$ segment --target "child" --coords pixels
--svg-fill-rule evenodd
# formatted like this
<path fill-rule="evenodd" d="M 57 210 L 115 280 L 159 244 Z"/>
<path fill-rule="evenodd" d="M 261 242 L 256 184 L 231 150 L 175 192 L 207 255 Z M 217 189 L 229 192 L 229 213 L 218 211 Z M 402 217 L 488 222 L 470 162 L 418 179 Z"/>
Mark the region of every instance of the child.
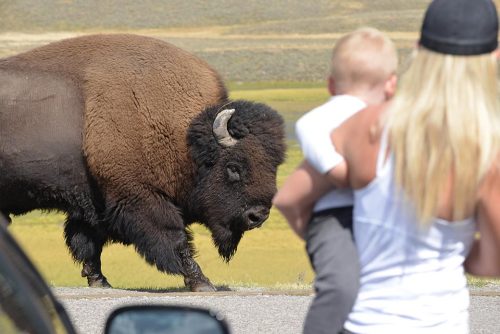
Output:
<path fill-rule="evenodd" d="M 313 184 L 311 173 L 327 174 L 344 160 L 335 150 L 331 142 L 330 133 L 348 118 L 368 105 L 379 104 L 389 99 L 394 94 L 396 83 L 397 54 L 393 43 L 381 32 L 372 28 L 362 28 L 344 36 L 336 44 L 333 50 L 331 62 L 331 70 L 328 80 L 328 90 L 332 96 L 329 101 L 304 115 L 296 122 L 296 133 L 306 160 L 291 175 L 272 201 L 285 217 L 294 231 L 306 241 L 306 248 L 312 265 L 316 273 L 315 286 L 316 295 L 310 307 L 304 326 L 304 333 L 336 333 L 342 330 L 344 322 L 355 301 L 359 285 L 359 264 L 356 249 L 352 239 L 352 215 L 353 195 L 350 189 L 333 189 L 314 203 L 315 194 L 330 188 L 331 184 Z"/>

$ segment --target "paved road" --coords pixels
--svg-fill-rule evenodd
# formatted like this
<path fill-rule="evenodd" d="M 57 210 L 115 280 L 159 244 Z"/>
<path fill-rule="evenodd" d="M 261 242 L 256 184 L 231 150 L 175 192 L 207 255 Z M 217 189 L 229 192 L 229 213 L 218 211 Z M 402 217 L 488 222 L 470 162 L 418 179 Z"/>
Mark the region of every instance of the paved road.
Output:
<path fill-rule="evenodd" d="M 220 313 L 229 323 L 234 334 L 250 334 L 269 333 L 290 334 L 301 333 L 302 324 L 312 296 L 311 291 L 299 291 L 281 292 L 258 290 L 243 290 L 205 294 L 197 293 L 186 293 L 170 292 L 166 293 L 133 291 L 112 289 L 76 288 L 55 288 L 56 295 L 62 300 L 75 324 L 81 334 L 102 334 L 106 318 L 112 310 L 122 305 L 137 304 L 176 304 L 205 307 Z M 500 333 L 500 285 L 471 290 L 471 333 L 476 334 L 493 334 Z"/>

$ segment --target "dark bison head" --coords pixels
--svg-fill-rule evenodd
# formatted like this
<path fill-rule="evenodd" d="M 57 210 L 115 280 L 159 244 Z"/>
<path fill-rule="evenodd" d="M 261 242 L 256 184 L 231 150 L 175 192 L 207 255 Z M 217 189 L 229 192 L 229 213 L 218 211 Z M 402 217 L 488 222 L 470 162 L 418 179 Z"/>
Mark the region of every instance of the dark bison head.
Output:
<path fill-rule="evenodd" d="M 277 167 L 284 161 L 285 149 L 283 119 L 278 113 L 266 105 L 244 101 L 233 101 L 206 109 L 202 114 L 193 121 L 188 132 L 188 142 L 191 156 L 197 166 L 196 182 L 190 198 L 191 209 L 197 219 L 211 230 L 213 240 L 221 256 L 228 261 L 232 257 L 242 236 L 245 231 L 261 226 L 268 216 L 276 189 L 276 179 Z"/>

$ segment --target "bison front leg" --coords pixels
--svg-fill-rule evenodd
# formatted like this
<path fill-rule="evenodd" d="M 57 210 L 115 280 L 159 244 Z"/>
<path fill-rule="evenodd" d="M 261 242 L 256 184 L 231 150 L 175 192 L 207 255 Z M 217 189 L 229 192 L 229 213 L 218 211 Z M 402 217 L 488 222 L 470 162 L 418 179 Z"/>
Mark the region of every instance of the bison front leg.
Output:
<path fill-rule="evenodd" d="M 216 289 L 209 280 L 203 273 L 200 267 L 193 257 L 193 249 L 188 232 L 184 230 L 167 229 L 163 231 L 158 230 L 153 233 L 154 237 L 151 239 L 147 237 L 136 243 L 136 249 L 148 262 L 155 265 L 161 271 L 173 274 L 183 274 L 185 286 L 194 292 L 207 292 L 216 291 Z"/>
<path fill-rule="evenodd" d="M 65 228 L 65 239 L 75 261 L 83 264 L 82 277 L 86 277 L 90 287 L 99 287 L 112 288 L 101 271 L 101 255 L 103 246 L 106 240 L 99 231 L 91 226 L 89 222 L 84 221 L 80 215 L 70 213 L 67 220 Z"/>
<path fill-rule="evenodd" d="M 162 198 L 151 196 L 148 200 L 136 201 L 132 204 L 124 205 L 114 212 L 119 212 L 121 217 L 116 217 L 121 226 L 120 230 L 127 234 L 122 235 L 122 240 L 126 240 L 134 245 L 139 254 L 149 263 L 156 266 L 159 270 L 167 273 L 183 275 L 186 286 L 192 291 L 216 291 L 215 287 L 209 281 L 193 258 L 194 248 L 191 242 L 191 235 L 187 232 L 182 218 L 177 207 Z"/>
<path fill-rule="evenodd" d="M 207 292 L 216 291 L 216 289 L 209 280 L 202 272 L 201 268 L 194 259 L 192 253 L 192 248 L 189 243 L 185 248 L 180 251 L 180 255 L 182 260 L 183 273 L 185 285 L 192 291 L 201 292 Z M 188 235 L 189 237 L 189 232 L 186 232 Z M 191 240 L 190 236 L 188 240 Z"/>

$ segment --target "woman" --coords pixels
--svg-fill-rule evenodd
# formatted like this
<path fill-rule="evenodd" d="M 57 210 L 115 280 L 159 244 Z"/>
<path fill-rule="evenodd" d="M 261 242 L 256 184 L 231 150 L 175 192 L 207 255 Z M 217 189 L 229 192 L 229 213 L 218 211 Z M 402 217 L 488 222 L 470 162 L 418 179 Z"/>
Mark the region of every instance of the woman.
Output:
<path fill-rule="evenodd" d="M 347 180 L 355 191 L 354 214 L 354 233 L 361 263 L 361 288 L 356 302 L 345 325 L 346 333 L 467 333 L 469 297 L 464 269 L 474 275 L 500 276 L 500 111 L 497 99 L 497 43 L 498 21 L 495 7 L 490 0 L 436 0 L 428 7 L 421 32 L 420 45 L 390 105 L 366 109 L 355 115 L 333 133 L 332 139 L 336 148 L 345 158 L 346 168 L 333 169 L 328 177 L 337 184 Z"/>

